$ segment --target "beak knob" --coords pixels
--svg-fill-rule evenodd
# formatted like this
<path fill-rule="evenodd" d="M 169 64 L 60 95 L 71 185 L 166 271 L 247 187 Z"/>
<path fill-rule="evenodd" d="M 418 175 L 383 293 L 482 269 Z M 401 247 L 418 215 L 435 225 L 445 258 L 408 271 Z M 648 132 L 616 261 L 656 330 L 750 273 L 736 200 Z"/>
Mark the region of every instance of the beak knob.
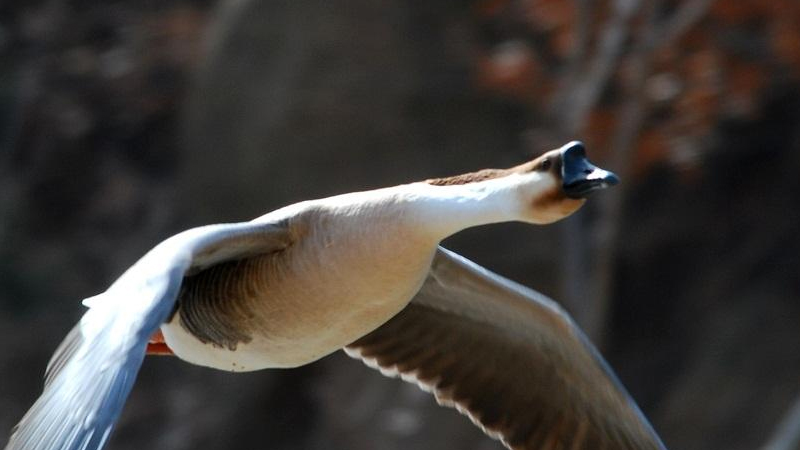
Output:
<path fill-rule="evenodd" d="M 578 199 L 587 197 L 594 192 L 618 184 L 620 180 L 614 173 L 595 166 L 587 159 L 585 147 L 582 142 L 574 141 L 565 145 L 561 148 L 562 164 L 562 188 L 567 197 Z"/>

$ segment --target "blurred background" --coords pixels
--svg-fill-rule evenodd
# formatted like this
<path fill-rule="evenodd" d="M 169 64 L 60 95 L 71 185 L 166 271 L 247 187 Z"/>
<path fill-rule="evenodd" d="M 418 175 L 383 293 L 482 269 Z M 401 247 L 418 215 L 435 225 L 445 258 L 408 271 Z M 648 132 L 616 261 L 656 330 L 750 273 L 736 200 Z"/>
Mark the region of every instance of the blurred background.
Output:
<path fill-rule="evenodd" d="M 43 370 L 52 351 L 83 312 L 79 299 L 99 293 L 151 246 L 176 231 L 199 224 L 245 220 L 297 200 L 518 163 L 575 138 L 586 142 L 591 159 L 623 177 L 622 185 L 596 196 L 583 211 L 560 224 L 542 228 L 511 224 L 468 230 L 444 244 L 502 274 L 540 290 L 561 302 L 590 334 L 671 449 L 761 449 L 771 442 L 785 442 L 771 450 L 798 448 L 780 433 L 797 425 L 790 412 L 800 392 L 800 10 L 797 0 L 283 0 L 3 0 L 0 4 L 0 368 L 0 442 L 41 391 Z M 168 358 L 148 358 L 108 449 L 376 449 L 501 449 L 456 412 L 441 408 L 417 387 L 382 377 L 340 353 L 304 368 L 233 375 L 196 367 Z"/>

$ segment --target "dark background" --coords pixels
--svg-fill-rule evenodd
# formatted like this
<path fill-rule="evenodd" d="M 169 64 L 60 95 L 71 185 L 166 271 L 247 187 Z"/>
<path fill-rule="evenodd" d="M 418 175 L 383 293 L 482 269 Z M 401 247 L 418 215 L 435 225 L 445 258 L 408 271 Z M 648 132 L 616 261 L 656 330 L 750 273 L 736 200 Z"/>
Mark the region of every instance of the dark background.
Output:
<path fill-rule="evenodd" d="M 766 449 L 800 392 L 800 202 L 800 3 L 790 0 L 571 0 L 481 0 L 123 1 L 6 0 L 0 4 L 0 332 L 0 441 L 39 394 L 48 356 L 82 313 L 80 299 L 97 294 L 156 242 L 183 228 L 211 222 L 246 220 L 293 201 L 492 167 L 509 167 L 574 138 L 586 141 L 592 160 L 621 174 L 623 185 L 595 197 L 582 212 L 558 225 L 538 228 L 513 223 L 465 231 L 444 243 L 491 269 L 536 288 L 562 302 L 591 335 L 671 449 Z M 146 361 L 109 449 L 501 449 L 454 411 L 443 409 L 417 387 L 382 377 L 340 353 L 304 368 L 241 374 L 215 372 L 166 357 Z M 789 440 L 769 450 L 799 448 Z"/>

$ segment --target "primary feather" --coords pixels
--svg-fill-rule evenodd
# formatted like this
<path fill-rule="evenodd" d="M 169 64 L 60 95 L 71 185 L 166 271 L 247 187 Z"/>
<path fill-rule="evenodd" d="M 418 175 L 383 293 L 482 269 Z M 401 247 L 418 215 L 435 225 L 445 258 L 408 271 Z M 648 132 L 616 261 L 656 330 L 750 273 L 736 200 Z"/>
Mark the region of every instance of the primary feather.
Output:
<path fill-rule="evenodd" d="M 43 392 L 13 431 L 5 450 L 77 450 L 98 449 L 103 446 L 120 414 L 143 360 L 148 340 L 170 314 L 184 276 L 190 269 L 220 262 L 241 254 L 229 251 L 245 240 L 250 251 L 266 251 L 281 246 L 283 226 L 273 223 L 245 222 L 247 223 L 212 225 L 188 230 L 162 242 L 131 267 L 106 292 L 91 298 L 91 307 L 56 350 L 47 367 Z"/>

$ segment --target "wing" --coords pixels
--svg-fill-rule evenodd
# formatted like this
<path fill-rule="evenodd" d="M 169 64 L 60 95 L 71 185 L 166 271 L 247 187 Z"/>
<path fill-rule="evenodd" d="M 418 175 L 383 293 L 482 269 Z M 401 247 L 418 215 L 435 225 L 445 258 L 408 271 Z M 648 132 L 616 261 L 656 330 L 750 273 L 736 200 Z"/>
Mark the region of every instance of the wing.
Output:
<path fill-rule="evenodd" d="M 347 347 L 346 351 L 387 375 L 397 375 L 433 393 L 440 404 L 454 407 L 468 416 L 489 435 L 499 439 L 509 448 L 515 450 L 563 449 L 582 450 L 664 450 L 664 446 L 600 355 L 563 310 L 543 295 L 497 275 L 441 247 L 434 260 L 431 273 L 418 294 L 406 308 L 384 325 Z"/>
<path fill-rule="evenodd" d="M 57 349 L 47 368 L 44 391 L 15 428 L 5 450 L 92 450 L 101 448 L 107 439 L 129 393 L 144 356 L 148 340 L 171 312 L 184 275 L 189 271 L 227 260 L 278 250 L 291 244 L 291 237 L 283 223 L 245 222 L 246 223 L 214 225 L 192 229 L 171 237 L 157 246 L 124 273 L 107 291 L 91 299 L 91 307 Z"/>

